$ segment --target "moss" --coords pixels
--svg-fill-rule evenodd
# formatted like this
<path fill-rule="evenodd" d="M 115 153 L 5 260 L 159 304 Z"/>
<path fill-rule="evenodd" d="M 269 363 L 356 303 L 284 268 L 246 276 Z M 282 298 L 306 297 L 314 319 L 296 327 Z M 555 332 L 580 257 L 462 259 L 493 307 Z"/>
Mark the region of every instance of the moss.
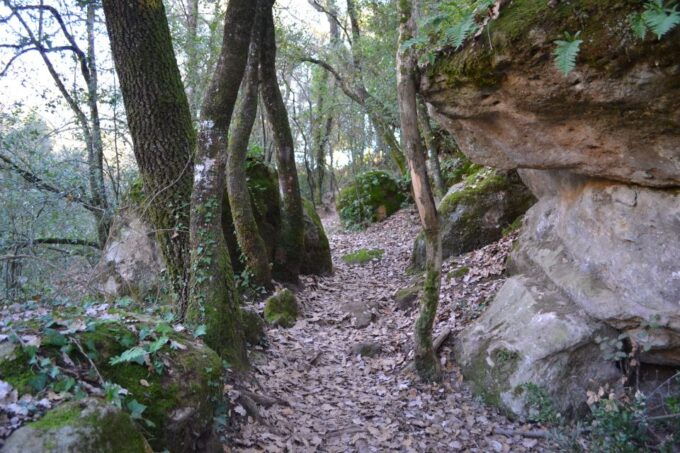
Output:
<path fill-rule="evenodd" d="M 345 227 L 364 227 L 370 223 L 382 220 L 397 211 L 406 198 L 399 185 L 389 174 L 383 171 L 375 170 L 360 174 L 349 184 L 340 191 L 337 204 L 338 213 Z"/>
<path fill-rule="evenodd" d="M 260 344 L 265 339 L 264 326 L 264 322 L 258 313 L 249 309 L 242 309 L 241 313 L 241 317 L 245 340 L 252 345 Z"/>
<path fill-rule="evenodd" d="M 305 218 L 305 238 L 303 257 L 301 265 L 301 271 L 303 274 L 320 275 L 324 275 L 332 273 L 333 269 L 330 245 L 320 218 L 312 202 L 306 199 L 302 199 Z"/>
<path fill-rule="evenodd" d="M 448 195 L 442 200 L 438 208 L 440 214 L 446 215 L 456 210 L 459 204 L 463 204 L 470 205 L 478 202 L 479 194 L 497 192 L 507 189 L 510 185 L 508 178 L 501 174 L 491 170 L 475 172 L 466 179 L 466 187 L 463 189 Z"/>
<path fill-rule="evenodd" d="M 510 390 L 509 378 L 516 370 L 521 357 L 518 352 L 509 350 L 504 348 L 499 348 L 488 353 L 488 345 L 479 350 L 487 351 L 487 354 L 480 354 L 473 359 L 469 366 L 464 367 L 463 373 L 466 378 L 472 382 L 473 390 L 483 398 L 487 404 L 493 405 L 504 410 L 501 394 Z M 486 360 L 488 355 L 493 365 Z"/>
<path fill-rule="evenodd" d="M 33 393 L 36 391 L 31 384 L 32 380 L 36 378 L 36 374 L 31 367 L 29 363 L 30 357 L 24 350 L 15 346 L 13 351 L 0 360 L 0 379 L 6 381 L 16 389 L 20 394 Z"/>
<path fill-rule="evenodd" d="M 82 411 L 77 406 L 71 405 L 63 405 L 49 411 L 40 419 L 30 424 L 30 427 L 39 430 L 50 430 L 60 428 L 68 425 L 72 426 L 80 424 L 79 418 Z"/>
<path fill-rule="evenodd" d="M 521 228 L 524 216 L 522 215 L 516 218 L 513 222 L 502 230 L 502 234 L 504 237 L 509 235 L 517 231 Z"/>
<path fill-rule="evenodd" d="M 415 353 L 414 364 L 417 372 L 421 379 L 427 382 L 438 381 L 441 377 L 439 362 L 433 348 L 432 329 L 437 310 L 439 298 L 441 277 L 440 270 L 435 268 L 428 263 L 424 280 L 420 306 L 420 312 L 415 324 Z"/>
<path fill-rule="evenodd" d="M 470 271 L 469 267 L 465 266 L 463 266 L 451 272 L 451 275 L 455 278 L 460 278 L 466 275 Z"/>
<path fill-rule="evenodd" d="M 360 249 L 356 251 L 342 256 L 342 260 L 349 264 L 364 264 L 371 261 L 381 259 L 384 253 L 384 249 Z"/>
<path fill-rule="evenodd" d="M 284 327 L 291 327 L 295 322 L 299 313 L 297 302 L 293 293 L 289 289 L 284 289 L 267 299 L 264 310 L 264 316 L 266 321 L 273 325 Z"/>

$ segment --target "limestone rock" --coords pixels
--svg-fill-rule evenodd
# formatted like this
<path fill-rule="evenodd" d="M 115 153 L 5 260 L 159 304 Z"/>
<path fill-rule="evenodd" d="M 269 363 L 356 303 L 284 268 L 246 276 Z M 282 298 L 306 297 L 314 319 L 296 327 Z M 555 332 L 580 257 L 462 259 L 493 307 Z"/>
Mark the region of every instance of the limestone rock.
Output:
<path fill-rule="evenodd" d="M 402 203 L 406 198 L 398 184 L 387 172 L 375 170 L 362 173 L 340 191 L 337 203 L 337 210 L 340 218 L 346 226 L 365 226 L 373 222 L 381 221 L 395 212 L 400 208 Z"/>
<path fill-rule="evenodd" d="M 265 303 L 264 314 L 265 320 L 272 325 L 283 327 L 290 327 L 295 324 L 299 311 L 298 304 L 294 294 L 289 289 L 282 289 L 267 299 Z"/>
<path fill-rule="evenodd" d="M 480 248 L 501 238 L 503 234 L 503 230 L 520 216 L 535 202 L 535 198 L 522 182 L 516 172 L 504 172 L 485 169 L 452 187 L 438 205 L 441 223 L 442 253 L 444 259 Z M 423 269 L 425 261 L 425 241 L 422 232 L 416 239 L 410 265 L 412 269 Z"/>
<path fill-rule="evenodd" d="M 152 453 L 153 451 L 128 414 L 101 399 L 88 398 L 63 404 L 47 412 L 41 419 L 24 426 L 13 433 L 7 440 L 0 452 L 7 453 L 114 453 L 122 452 L 135 453 Z"/>
<path fill-rule="evenodd" d="M 635 6 L 615 0 L 576 0 L 549 7 L 548 2 L 520 1 L 505 2 L 498 16 L 478 39 L 471 40 L 459 51 L 441 55 L 425 72 L 420 89 L 440 124 L 453 133 L 462 151 L 476 163 L 503 169 L 520 168 L 545 169 L 567 168 L 576 173 L 647 186 L 670 187 L 680 185 L 680 83 L 680 67 L 675 56 L 680 53 L 680 27 L 660 39 L 639 40 L 632 37 L 628 16 L 636 10 Z M 560 39 L 565 30 L 580 30 L 583 41 L 575 70 L 566 78 L 553 65 L 554 40 Z"/>
<path fill-rule="evenodd" d="M 153 230 L 136 209 L 129 207 L 120 210 L 114 221 L 100 261 L 94 271 L 94 276 L 99 292 L 110 298 L 129 296 L 136 300 L 141 301 L 146 297 L 156 295 L 162 287 L 159 275 L 165 268 Z"/>
<path fill-rule="evenodd" d="M 398 309 L 403 310 L 409 310 L 417 305 L 422 286 L 420 283 L 416 285 L 400 289 L 394 294 L 393 298 L 395 302 Z"/>
<path fill-rule="evenodd" d="M 511 415 L 530 415 L 525 388 L 531 384 L 546 392 L 556 409 L 565 416 L 572 417 L 587 410 L 585 399 L 587 390 L 596 390 L 603 384 L 614 386 L 621 375 L 614 363 L 605 359 L 594 339 L 597 335 L 603 338 L 616 337 L 617 332 L 604 323 L 593 319 L 561 293 L 559 289 L 541 277 L 518 276 L 508 279 L 489 307 L 477 321 L 460 334 L 455 346 L 456 357 L 465 378 L 472 382 L 473 389 L 484 397 L 486 401 L 502 408 Z"/>

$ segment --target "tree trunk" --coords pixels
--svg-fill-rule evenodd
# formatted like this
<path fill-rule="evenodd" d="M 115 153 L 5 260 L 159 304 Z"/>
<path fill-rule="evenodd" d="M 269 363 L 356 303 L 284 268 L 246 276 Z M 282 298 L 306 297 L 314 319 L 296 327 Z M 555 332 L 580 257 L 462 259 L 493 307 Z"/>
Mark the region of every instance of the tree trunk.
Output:
<path fill-rule="evenodd" d="M 416 89 L 416 76 L 414 70 L 417 66 L 411 49 L 402 49 L 401 44 L 412 38 L 414 29 L 411 2 L 407 0 L 401 0 L 399 4 L 400 20 L 399 49 L 397 53 L 397 90 L 403 143 L 410 169 L 414 196 L 425 235 L 426 249 L 425 281 L 420 301 L 420 309 L 415 328 L 415 367 L 421 378 L 428 381 L 438 379 L 440 374 L 439 364 L 433 348 L 432 330 L 438 306 L 441 278 L 442 255 L 438 213 L 435 204 L 426 169 L 425 153 L 418 128 Z"/>
<path fill-rule="evenodd" d="M 186 90 L 192 119 L 197 119 L 199 114 L 200 104 L 199 76 L 198 72 L 199 60 L 198 49 L 199 51 L 198 39 L 199 0 L 188 0 L 187 4 L 186 19 L 186 53 L 187 57 L 186 66 L 186 74 L 184 83 Z"/>
<path fill-rule="evenodd" d="M 438 143 L 431 125 L 427 109 L 422 99 L 418 99 L 418 118 L 429 157 L 429 169 L 435 188 L 435 195 L 438 200 L 445 196 L 447 188 L 443 180 L 438 153 Z"/>
<path fill-rule="evenodd" d="M 174 53 L 164 7 L 161 0 L 103 0 L 106 23 L 134 147 L 134 152 L 148 199 L 145 208 L 155 229 L 171 282 L 177 297 L 178 312 L 182 317 L 188 300 L 189 252 L 189 200 L 191 195 L 195 138 L 189 107 Z"/>
<path fill-rule="evenodd" d="M 104 157 L 100 118 L 98 110 L 98 76 L 96 58 L 94 29 L 96 17 L 96 5 L 93 1 L 87 4 L 86 12 L 87 16 L 86 22 L 88 47 L 87 48 L 87 60 L 89 72 L 89 78 L 87 79 L 88 101 L 91 128 L 90 143 L 88 143 L 88 165 L 89 181 L 92 198 L 92 204 L 100 209 L 100 213 L 96 215 L 98 238 L 101 247 L 105 246 L 112 220 L 112 216 L 108 201 L 104 179 L 103 161 Z"/>
<path fill-rule="evenodd" d="M 303 246 L 303 216 L 302 205 L 294 153 L 294 145 L 287 113 L 278 84 L 275 65 L 276 53 L 275 31 L 271 6 L 265 14 L 260 68 L 261 92 L 268 119 L 272 127 L 276 149 L 279 182 L 282 198 L 283 229 L 275 256 L 274 270 L 278 278 L 286 281 L 297 282 L 301 263 L 301 254 Z"/>
<path fill-rule="evenodd" d="M 241 87 L 241 103 L 239 111 L 231 131 L 228 150 L 227 175 L 227 184 L 230 207 L 238 243 L 245 257 L 247 266 L 253 274 L 255 283 L 269 290 L 273 288 L 269 258 L 265 243 L 260 234 L 253 212 L 247 184 L 246 167 L 246 159 L 249 141 L 257 113 L 259 78 L 259 50 L 261 35 L 261 23 L 260 16 L 256 16 L 256 20 L 251 37 L 246 74 Z"/>
<path fill-rule="evenodd" d="M 225 176 L 227 153 L 227 139 L 232 115 L 245 69 L 256 7 L 256 3 L 251 0 L 230 0 L 224 22 L 224 34 L 221 53 L 201 109 L 200 128 L 191 203 L 191 269 L 190 296 L 187 318 L 190 323 L 206 325 L 205 342 L 237 368 L 248 367 L 240 316 L 239 297 L 236 291 L 231 261 L 222 226 L 223 195 L 225 187 Z"/>

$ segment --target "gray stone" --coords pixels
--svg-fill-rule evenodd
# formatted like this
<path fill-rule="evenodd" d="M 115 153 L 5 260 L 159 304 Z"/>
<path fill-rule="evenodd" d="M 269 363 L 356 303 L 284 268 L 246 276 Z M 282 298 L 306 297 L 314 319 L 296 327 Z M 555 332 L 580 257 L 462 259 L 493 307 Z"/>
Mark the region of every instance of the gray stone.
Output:
<path fill-rule="evenodd" d="M 356 356 L 358 355 L 364 357 L 373 357 L 381 352 L 382 347 L 379 343 L 373 342 L 361 342 L 353 345 L 350 351 L 351 355 Z"/>

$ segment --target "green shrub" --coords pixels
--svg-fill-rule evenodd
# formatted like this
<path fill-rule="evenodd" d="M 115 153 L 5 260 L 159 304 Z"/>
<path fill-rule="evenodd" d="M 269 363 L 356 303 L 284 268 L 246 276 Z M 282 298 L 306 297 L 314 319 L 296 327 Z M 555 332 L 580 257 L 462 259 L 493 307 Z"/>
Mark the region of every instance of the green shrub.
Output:
<path fill-rule="evenodd" d="M 345 227 L 352 228 L 362 228 L 373 222 L 382 220 L 398 210 L 406 198 L 397 181 L 384 171 L 374 170 L 360 174 L 340 192 L 337 203 L 338 213 Z"/>

